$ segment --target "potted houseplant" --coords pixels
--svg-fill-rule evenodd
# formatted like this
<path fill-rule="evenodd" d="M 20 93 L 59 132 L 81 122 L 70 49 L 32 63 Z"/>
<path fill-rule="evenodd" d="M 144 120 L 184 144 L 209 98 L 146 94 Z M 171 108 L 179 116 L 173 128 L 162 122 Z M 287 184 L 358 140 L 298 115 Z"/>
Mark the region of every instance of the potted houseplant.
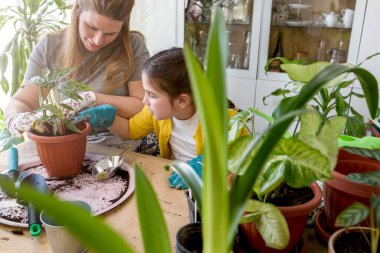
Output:
<path fill-rule="evenodd" d="M 64 20 L 66 16 L 65 10 L 71 7 L 63 0 L 37 0 L 33 1 L 23 0 L 8 5 L 8 7 L 0 8 L 0 31 L 6 27 L 12 25 L 13 30 L 16 31 L 11 39 L 7 41 L 3 51 L 0 54 L 0 81 L 3 92 L 11 97 L 19 89 L 23 79 L 26 65 L 33 48 L 45 33 L 59 30 L 65 24 Z M 11 82 L 6 75 L 6 72 L 11 73 Z"/>
<path fill-rule="evenodd" d="M 342 211 L 336 218 L 336 226 L 345 227 L 333 233 L 329 240 L 328 247 L 329 253 L 341 252 L 345 249 L 350 249 L 354 251 L 362 250 L 364 252 L 375 253 L 379 252 L 380 228 L 380 170 L 377 171 L 362 173 L 355 173 L 347 175 L 348 179 L 363 185 L 370 185 L 376 188 L 376 192 L 370 197 L 369 205 L 366 205 L 360 202 L 355 202 Z M 368 227 L 353 227 L 368 218 L 370 219 L 370 223 Z M 360 237 L 362 242 L 363 243 L 358 243 Z"/>
<path fill-rule="evenodd" d="M 186 58 L 191 78 L 192 88 L 204 130 L 205 138 L 205 150 L 204 191 L 202 179 L 184 163 L 174 163 L 169 166 L 179 172 L 191 189 L 201 208 L 203 222 L 202 227 L 204 241 L 203 252 L 229 252 L 234 238 L 236 229 L 243 214 L 245 206 L 257 177 L 276 143 L 294 119 L 295 114 L 288 114 L 304 107 L 307 102 L 332 75 L 354 70 L 341 66 L 334 66 L 326 70 L 306 87 L 300 93 L 282 112 L 286 116 L 275 122 L 263 133 L 251 143 L 247 149 L 247 153 L 243 155 L 246 159 L 252 148 L 256 147 L 256 151 L 249 163 L 244 174 L 236 177 L 231 189 L 227 189 L 227 103 L 224 99 L 226 94 L 224 73 L 227 59 L 225 29 L 221 14 L 217 13 L 215 21 L 212 26 L 210 34 L 208 53 L 208 66 L 207 71 L 203 72 L 191 50 L 186 46 Z M 120 236 L 98 219 L 91 218 L 89 214 L 81 212 L 78 208 L 67 203 L 57 201 L 46 196 L 35 192 L 26 187 L 19 191 L 20 196 L 33 202 L 37 208 L 44 209 L 53 218 L 64 222 L 71 231 L 93 249 L 98 252 L 133 252 L 130 246 L 122 240 Z M 140 221 L 146 252 L 170 252 L 166 227 L 163 221 L 163 217 L 151 186 L 141 170 L 136 165 L 136 192 Z M 0 186 L 14 189 L 13 184 L 0 176 Z M 377 88 L 377 83 L 363 83 L 369 88 Z M 369 108 L 377 106 L 378 100 L 374 99 Z M 67 213 L 71 214 L 72 220 L 66 220 Z M 367 94 L 371 100 L 373 94 Z M 107 240 L 107 244 L 101 243 Z"/>
<path fill-rule="evenodd" d="M 246 207 L 246 214 L 243 218 L 241 227 L 251 247 L 258 252 L 288 252 L 296 247 L 301 239 L 307 222 L 308 216 L 320 203 L 322 196 L 321 190 L 315 181 L 330 179 L 332 169 L 335 165 L 338 151 L 337 139 L 343 128 L 346 120 L 342 117 L 335 117 L 326 122 L 320 130 L 321 116 L 312 108 L 310 108 L 300 116 L 301 128 L 295 137 L 281 138 L 273 150 L 253 187 L 256 200 L 250 199 Z M 239 160 L 241 149 L 251 141 L 246 137 L 237 139 L 230 147 L 230 165 L 229 170 L 235 174 L 244 175 L 244 161 Z M 268 220 L 272 226 L 277 229 L 268 228 Z M 281 210 L 279 215 L 273 215 L 279 213 L 277 209 Z"/>
<path fill-rule="evenodd" d="M 333 174 L 334 178 L 331 180 L 324 181 L 324 196 L 325 210 L 328 228 L 332 231 L 339 229 L 334 224 L 339 213 L 355 202 L 359 202 L 366 205 L 369 205 L 371 196 L 376 192 L 376 186 L 370 185 L 364 185 L 355 181 L 347 179 L 347 175 L 354 173 L 362 173 L 380 171 L 379 151 L 370 149 L 350 147 L 345 147 L 340 150 L 337 165 L 334 170 Z M 360 224 L 362 225 L 369 226 L 369 221 L 368 219 Z M 324 237 L 328 240 L 328 235 Z"/>
<path fill-rule="evenodd" d="M 199 109 L 201 122 L 205 132 L 204 188 L 201 181 L 185 163 L 175 162 L 169 166 L 181 175 L 189 186 L 201 210 L 204 241 L 203 250 L 207 252 L 225 252 L 232 244 L 236 228 L 244 212 L 247 200 L 250 196 L 251 191 L 261 171 L 280 138 L 285 132 L 296 115 L 298 109 L 302 109 L 306 104 L 324 84 L 338 75 L 348 72 L 353 72 L 363 77 L 362 84 L 365 88 L 365 96 L 367 97 L 371 115 L 374 117 L 379 98 L 374 94 L 370 94 L 367 88 L 377 90 L 377 82 L 372 82 L 373 76 L 366 71 L 359 68 L 353 68 L 337 65 L 332 65 L 325 69 L 300 90 L 300 94 L 291 99 L 287 100 L 287 104 L 280 104 L 278 108 L 278 120 L 274 123 L 263 133 L 256 138 L 249 141 L 239 151 L 240 163 L 246 162 L 246 168 L 243 174 L 237 176 L 229 190 L 226 185 L 228 148 L 227 137 L 227 130 L 225 114 L 226 103 L 221 99 L 226 96 L 224 88 L 219 86 L 225 82 L 223 73 L 225 65 L 224 27 L 221 20 L 214 23 L 215 27 L 211 30 L 209 40 L 209 47 L 207 52 L 209 64 L 204 74 L 196 63 L 196 59 L 191 55 L 190 50 L 186 49 L 188 65 L 196 104 Z M 229 240 L 225 241 L 226 235 Z M 221 66 L 216 65 L 220 62 Z"/>
<path fill-rule="evenodd" d="M 380 164 L 370 159 L 351 154 L 340 148 L 337 164 L 332 173 L 333 179 L 324 181 L 324 204 L 325 208 L 318 211 L 315 221 L 317 232 L 323 239 L 327 240 L 331 231 L 337 229 L 334 225 L 337 214 L 354 201 L 368 202 L 373 190 L 370 186 L 359 186 L 357 183 L 346 180 L 345 177 L 348 173 L 369 171 L 378 169 Z M 366 133 L 368 126 L 365 122 L 363 117 L 351 104 L 351 97 L 364 98 L 364 96 L 354 91 L 353 87 L 354 79 L 347 79 L 347 75 L 340 75 L 328 82 L 327 86 L 321 89 L 313 99 L 313 106 L 318 110 L 322 117 L 321 125 L 327 120 L 338 115 L 346 118 L 345 131 L 345 135 L 340 136 L 340 144 L 344 145 L 347 141 L 344 142 L 342 138 L 346 138 L 363 137 Z M 273 92 L 267 96 L 283 96 L 285 100 L 290 92 L 297 92 L 305 83 L 309 82 L 314 75 L 331 64 L 327 62 L 317 62 L 309 65 L 305 65 L 283 59 L 280 67 L 287 73 L 292 82 L 288 84 L 284 87 Z M 368 57 L 365 61 L 380 54 L 376 53 Z M 377 82 L 373 77 L 372 82 Z M 344 90 L 348 90 L 345 95 Z M 263 97 L 264 102 L 267 97 Z M 374 116 L 379 116 L 377 112 Z M 360 64 L 355 67 L 360 67 L 361 63 Z"/>
<path fill-rule="evenodd" d="M 70 73 L 74 70 L 71 68 L 51 71 L 46 68 L 41 71 L 41 76 L 35 76 L 28 81 L 28 84 L 35 84 L 39 86 L 40 107 L 37 111 L 41 116 L 35 121 L 30 132 L 28 132 L 28 137 L 36 143 L 37 150 L 41 160 L 49 175 L 55 177 L 69 177 L 78 173 L 81 169 L 86 149 L 86 136 L 90 133 L 91 129 L 90 125 L 86 122 L 82 122 L 77 125 L 74 125 L 71 118 L 67 118 L 66 115 L 73 108 L 63 102 L 65 97 L 75 100 L 83 99 L 76 93 L 80 91 L 90 90 L 90 87 L 80 82 L 68 80 Z"/>
<path fill-rule="evenodd" d="M 365 137 L 368 124 L 365 123 L 364 118 L 354 107 L 351 103 L 354 97 L 361 99 L 365 97 L 361 94 L 357 93 L 354 89 L 354 84 L 355 78 L 347 79 L 348 75 L 340 75 L 329 81 L 325 87 L 318 91 L 317 95 L 312 99 L 313 105 L 320 113 L 322 117 L 321 125 L 330 118 L 336 116 L 342 116 L 346 117 L 345 134 L 358 137 Z M 323 69 L 332 64 L 327 62 L 321 61 L 306 65 L 301 64 L 297 61 L 289 61 L 285 59 L 280 66 L 283 71 L 288 75 L 292 82 L 287 83 L 284 88 L 279 88 L 263 98 L 264 105 L 266 100 L 270 96 L 281 96 L 285 98 L 289 96 L 289 94 L 298 92 L 301 87 L 307 83 L 319 72 Z M 377 53 L 365 59 L 367 60 L 380 54 Z"/>

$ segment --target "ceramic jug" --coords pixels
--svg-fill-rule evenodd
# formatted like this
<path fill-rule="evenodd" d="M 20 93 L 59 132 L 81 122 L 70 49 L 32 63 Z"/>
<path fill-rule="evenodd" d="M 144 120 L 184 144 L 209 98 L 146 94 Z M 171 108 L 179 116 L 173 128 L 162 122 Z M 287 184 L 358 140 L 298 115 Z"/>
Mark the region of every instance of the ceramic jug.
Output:
<path fill-rule="evenodd" d="M 354 11 L 350 9 L 346 8 L 341 10 L 343 18 L 343 23 L 345 28 L 351 28 L 353 23 Z"/>
<path fill-rule="evenodd" d="M 332 11 L 328 14 L 324 13 L 322 13 L 325 19 L 325 23 L 327 27 L 336 27 L 338 23 L 338 15 L 336 14 Z"/>

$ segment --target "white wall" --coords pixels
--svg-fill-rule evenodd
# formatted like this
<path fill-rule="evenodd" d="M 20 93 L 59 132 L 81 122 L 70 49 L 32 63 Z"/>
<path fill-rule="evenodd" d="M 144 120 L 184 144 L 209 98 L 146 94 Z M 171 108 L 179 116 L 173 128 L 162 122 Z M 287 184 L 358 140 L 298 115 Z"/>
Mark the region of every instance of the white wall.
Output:
<path fill-rule="evenodd" d="M 173 0 L 141 0 L 135 1 L 135 5 L 131 17 L 131 29 L 142 32 L 146 38 L 148 50 L 152 56 L 159 51 L 175 46 L 176 42 L 176 11 L 177 1 Z"/>
<path fill-rule="evenodd" d="M 361 40 L 358 57 L 358 64 L 364 60 L 369 56 L 375 53 L 380 52 L 380 33 L 376 31 L 378 31 L 380 8 L 380 0 L 368 0 L 367 5 L 363 27 Z M 365 62 L 362 67 L 366 69 L 372 73 L 380 84 L 380 56 L 377 56 Z M 368 110 L 365 105 L 364 101 L 356 101 L 355 99 L 354 104 L 356 103 L 355 108 L 359 108 L 357 110 L 368 118 L 369 116 Z M 358 84 L 355 86 L 360 87 Z"/>

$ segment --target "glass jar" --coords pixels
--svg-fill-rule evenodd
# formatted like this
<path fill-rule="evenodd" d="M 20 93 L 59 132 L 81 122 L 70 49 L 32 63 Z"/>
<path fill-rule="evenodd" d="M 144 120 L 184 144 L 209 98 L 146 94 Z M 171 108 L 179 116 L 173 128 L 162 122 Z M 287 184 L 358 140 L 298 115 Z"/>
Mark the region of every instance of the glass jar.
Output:
<path fill-rule="evenodd" d="M 232 5 L 233 5 L 232 13 L 233 21 L 239 22 L 243 22 L 247 15 L 246 14 L 246 1 L 244 0 L 234 0 Z"/>
<path fill-rule="evenodd" d="M 329 62 L 332 63 L 342 63 L 346 62 L 346 52 L 345 50 L 335 49 L 335 48 L 327 51 L 329 56 Z"/>

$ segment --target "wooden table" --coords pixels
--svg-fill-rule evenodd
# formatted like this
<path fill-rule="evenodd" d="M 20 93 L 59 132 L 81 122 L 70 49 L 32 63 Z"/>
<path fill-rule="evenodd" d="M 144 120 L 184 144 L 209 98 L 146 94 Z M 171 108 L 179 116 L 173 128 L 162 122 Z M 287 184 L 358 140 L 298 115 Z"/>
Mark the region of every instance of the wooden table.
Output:
<path fill-rule="evenodd" d="M 163 169 L 164 165 L 168 164 L 170 160 L 139 154 L 131 152 L 124 153 L 125 160 L 132 165 L 137 163 L 141 166 L 153 185 L 165 217 L 174 253 L 176 231 L 182 226 L 189 223 L 188 208 L 185 196 L 183 191 L 175 190 L 168 187 L 167 178 L 171 173 Z M 134 246 L 137 252 L 144 252 L 137 213 L 136 199 L 133 194 L 124 203 L 102 215 L 108 224 L 125 238 L 130 244 Z M 0 253 L 20 253 L 18 252 L 39 253 L 52 252 L 45 231 L 39 237 L 31 237 L 28 230 L 23 228 L 0 225 Z M 32 142 L 28 141 L 18 146 L 19 154 L 19 163 L 21 164 L 28 161 L 37 155 Z M 93 144 L 87 145 L 87 152 L 108 155 L 114 155 L 119 154 L 120 150 L 99 145 Z M 0 171 L 7 170 L 7 151 L 0 154 Z M 21 235 L 17 234 L 22 231 Z"/>

